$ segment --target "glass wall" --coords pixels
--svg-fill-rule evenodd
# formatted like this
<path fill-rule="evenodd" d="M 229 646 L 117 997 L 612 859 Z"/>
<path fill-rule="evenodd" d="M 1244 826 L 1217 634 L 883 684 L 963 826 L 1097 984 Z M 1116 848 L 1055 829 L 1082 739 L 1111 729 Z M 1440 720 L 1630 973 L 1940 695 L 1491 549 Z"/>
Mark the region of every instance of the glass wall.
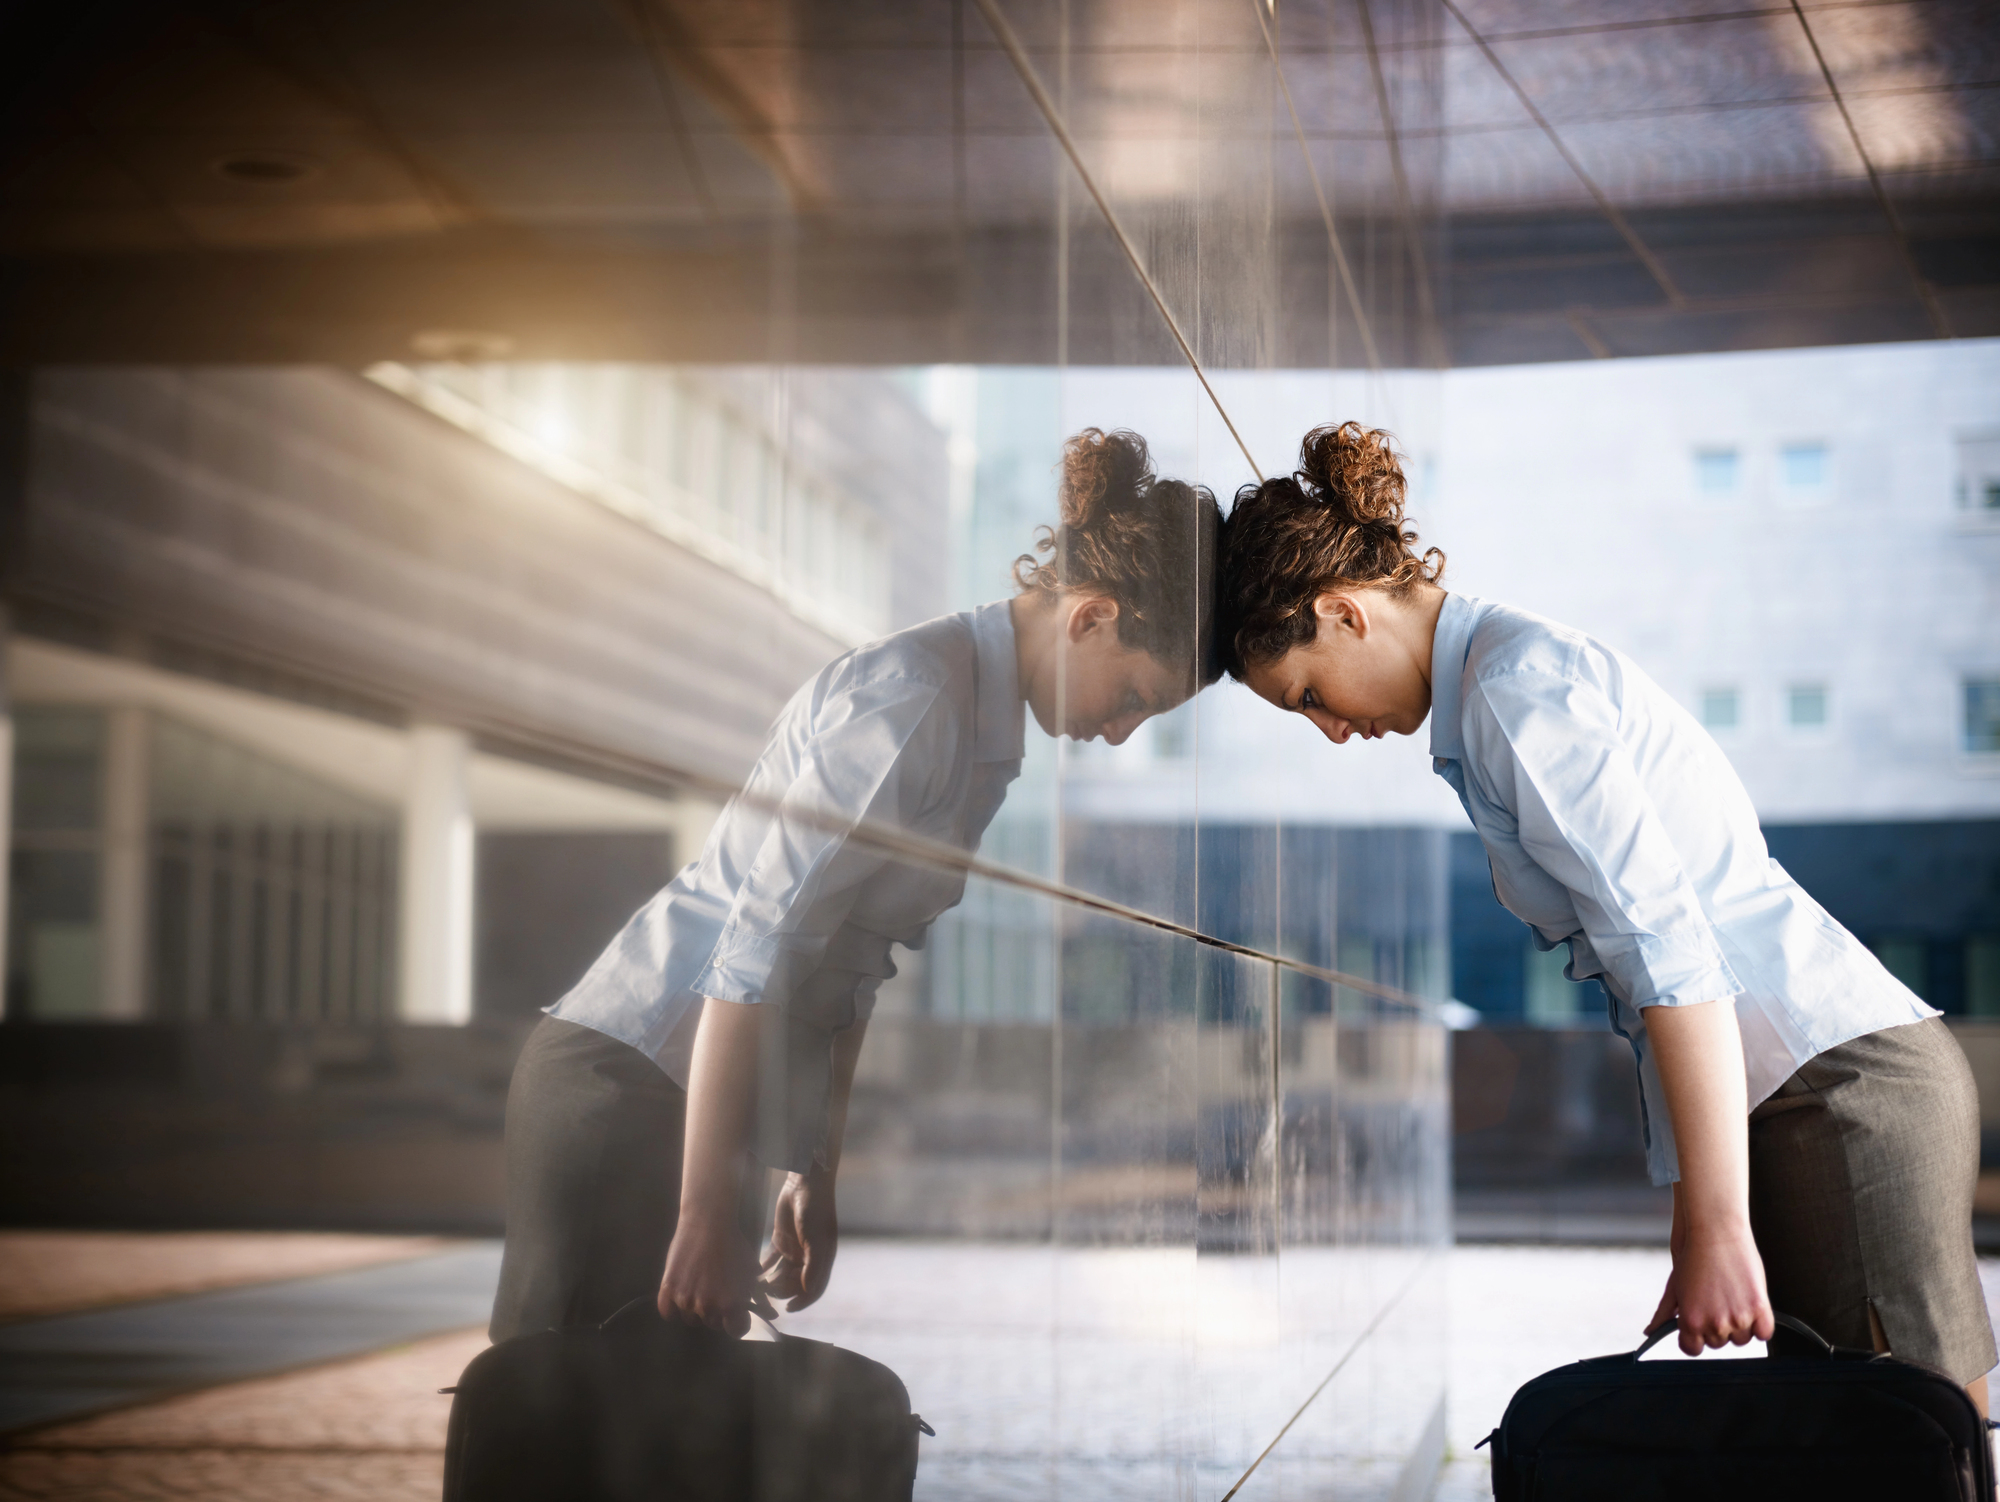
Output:
<path fill-rule="evenodd" d="M 1423 1496 L 1442 1453 L 1447 1154 L 1448 844 L 1379 802 L 1365 768 L 1231 682 L 1205 684 L 1195 639 L 1125 650 L 1125 625 L 1073 615 L 1084 589 L 1014 608 L 1015 564 L 1055 521 L 1066 440 L 1089 429 L 1142 435 L 1157 474 L 1230 501 L 1238 487 L 1289 470 L 1310 426 L 1352 418 L 1396 432 L 1421 512 L 1439 440 L 1439 11 L 1403 0 L 1279 7 L 1260 0 L 972 0 L 956 9 L 949 136 L 925 135 L 884 102 L 770 126 L 823 193 L 736 235 L 769 274 L 769 361 L 669 368 L 554 357 L 478 364 L 414 358 L 343 371 L 38 376 L 39 505 L 51 517 L 128 489 L 149 502 L 126 532 L 241 538 L 254 566 L 210 571 L 204 617 L 425 727 L 448 783 L 479 748 L 736 802 L 707 837 L 708 866 L 845 900 L 832 933 L 778 927 L 761 952 L 823 1034 L 870 1012 L 840 1176 L 844 1245 L 831 1294 L 784 1328 L 837 1339 L 897 1368 L 929 1422 L 918 1493 L 934 1499 Z M 393 1013 L 397 849 L 422 822 L 161 720 L 153 736 L 149 1013 L 168 1020 L 374 1025 Z M 103 832 L 97 719 L 24 713 L 9 979 L 28 1017 L 59 1016 L 95 991 Z M 935 232 L 935 276 L 961 308 L 1004 309 L 1017 364 L 846 371 L 802 358 L 861 317 L 825 256 L 793 255 L 802 223 L 826 239 L 843 216 L 886 215 Z M 1124 560 L 1202 618 L 1213 547 L 1196 490 L 1151 490 L 1161 554 Z M 815 68 L 883 38 L 830 8 L 803 41 L 746 14 L 742 41 Z"/>
<path fill-rule="evenodd" d="M 842 1274 L 865 1286 L 877 1267 L 896 1297 L 872 1305 L 852 1287 L 789 1326 L 852 1344 L 896 1366 L 939 1435 L 925 1442 L 919 1494 L 937 1497 L 1421 1496 L 1442 1447 L 1444 1246 L 1448 1238 L 1446 1052 L 1434 1004 L 1449 997 L 1448 837 L 1383 812 L 1327 745 L 1226 681 L 1111 743 L 1047 737 L 1028 714 L 1021 770 L 977 847 L 986 865 L 880 995 L 863 1055 L 841 1178 L 844 1225 L 898 1238 L 853 1249 Z M 1211 488 L 1226 508 L 1238 485 L 1291 468 L 1308 427 L 1348 417 L 1392 428 L 1408 455 L 1414 510 L 1422 511 L 1440 438 L 1435 316 L 1438 53 L 1423 46 L 1436 16 L 1415 6 L 1284 8 L 1195 2 L 1170 6 L 968 5 L 961 222 L 980 226 L 1017 220 L 1019 195 L 1046 191 L 1055 230 L 1037 300 L 1018 283 L 992 292 L 1047 342 L 1021 366 L 925 370 L 920 389 L 955 452 L 951 606 L 965 611 L 1014 593 L 1013 563 L 1055 519 L 1064 440 L 1086 428 L 1139 432 L 1159 474 Z M 1282 74 L 1291 48 L 1333 61 L 1303 98 Z"/>

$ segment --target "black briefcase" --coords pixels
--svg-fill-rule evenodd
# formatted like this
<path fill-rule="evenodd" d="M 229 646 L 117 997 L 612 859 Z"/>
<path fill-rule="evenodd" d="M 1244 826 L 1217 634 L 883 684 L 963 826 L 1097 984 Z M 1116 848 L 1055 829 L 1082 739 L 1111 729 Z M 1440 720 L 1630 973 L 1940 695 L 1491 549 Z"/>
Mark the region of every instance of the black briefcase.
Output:
<path fill-rule="evenodd" d="M 910 1502 L 924 1421 L 912 1413 L 906 1387 L 888 1367 L 836 1346 L 780 1334 L 772 1341 L 738 1341 L 708 1329 L 662 1320 L 648 1298 L 634 1300 L 600 1326 L 530 1334 L 503 1342 L 475 1356 L 455 1389 L 446 1442 L 444 1502 L 831 1502 Z"/>
<path fill-rule="evenodd" d="M 1832 1347 L 1803 1323 L 1782 1315 L 1767 1360 L 1639 1361 L 1654 1344 L 1678 1327 L 1670 1320 L 1635 1351 L 1585 1360 L 1542 1374 L 1518 1390 L 1491 1436 L 1493 1491 L 1498 1502 L 1732 1502 L 1868 1498 L 1891 1502 L 1992 1502 L 1994 1481 L 1986 1426 L 1961 1386 L 1926 1367 L 1886 1355 Z"/>

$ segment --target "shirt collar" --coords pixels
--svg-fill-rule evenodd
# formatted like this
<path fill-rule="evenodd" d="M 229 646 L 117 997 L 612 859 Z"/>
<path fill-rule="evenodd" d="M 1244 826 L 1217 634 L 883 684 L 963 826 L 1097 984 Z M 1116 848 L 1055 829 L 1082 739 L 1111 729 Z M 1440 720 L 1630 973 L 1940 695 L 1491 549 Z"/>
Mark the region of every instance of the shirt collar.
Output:
<path fill-rule="evenodd" d="M 1445 598 L 1435 629 L 1431 668 L 1430 753 L 1434 759 L 1455 760 L 1463 757 L 1461 726 L 1461 692 L 1463 671 L 1479 614 L 1478 602 L 1471 597 L 1453 593 Z"/>
<path fill-rule="evenodd" d="M 982 605 L 971 613 L 977 656 L 977 679 L 974 718 L 975 734 L 974 759 L 980 762 L 1022 760 L 1025 752 L 1025 703 L 1019 687 L 1016 641 L 1010 601 L 1002 600 Z"/>

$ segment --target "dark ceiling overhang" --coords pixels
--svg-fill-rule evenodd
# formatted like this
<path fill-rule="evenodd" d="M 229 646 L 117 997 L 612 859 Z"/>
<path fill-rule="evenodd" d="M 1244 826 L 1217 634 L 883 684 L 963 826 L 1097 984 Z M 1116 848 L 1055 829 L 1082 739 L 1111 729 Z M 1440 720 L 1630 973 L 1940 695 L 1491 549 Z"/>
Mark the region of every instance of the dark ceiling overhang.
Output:
<path fill-rule="evenodd" d="M 0 192 L 0 361 L 368 362 L 428 353 L 637 360 L 1165 364 L 1177 351 L 974 4 L 949 1 L 512 0 L 507 6 L 350 0 L 21 4 L 5 22 L 5 186 Z M 1278 35 L 1259 32 L 1253 0 L 1071 0 L 1067 62 L 1052 2 L 1002 0 L 1043 78 L 1069 77 L 1068 122 L 1201 356 L 1214 365 L 1360 365 L 1467 365 L 2000 334 L 2000 30 L 1990 6 L 1949 0 L 1697 13 L 1617 0 L 1555 9 L 1521 0 L 1400 0 L 1277 6 Z M 1824 68 L 1787 28 L 1811 25 Z"/>

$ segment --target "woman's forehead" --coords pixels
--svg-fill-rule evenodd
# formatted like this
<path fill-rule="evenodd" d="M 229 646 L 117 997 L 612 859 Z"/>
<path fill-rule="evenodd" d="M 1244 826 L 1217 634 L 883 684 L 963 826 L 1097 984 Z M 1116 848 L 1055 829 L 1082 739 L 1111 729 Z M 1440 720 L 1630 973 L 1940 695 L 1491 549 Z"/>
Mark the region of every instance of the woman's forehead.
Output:
<path fill-rule="evenodd" d="M 1244 682 L 1259 696 L 1273 702 L 1281 702 L 1288 698 L 1291 686 L 1298 675 L 1298 653 L 1294 648 L 1282 657 L 1255 664 L 1246 665 Z"/>

